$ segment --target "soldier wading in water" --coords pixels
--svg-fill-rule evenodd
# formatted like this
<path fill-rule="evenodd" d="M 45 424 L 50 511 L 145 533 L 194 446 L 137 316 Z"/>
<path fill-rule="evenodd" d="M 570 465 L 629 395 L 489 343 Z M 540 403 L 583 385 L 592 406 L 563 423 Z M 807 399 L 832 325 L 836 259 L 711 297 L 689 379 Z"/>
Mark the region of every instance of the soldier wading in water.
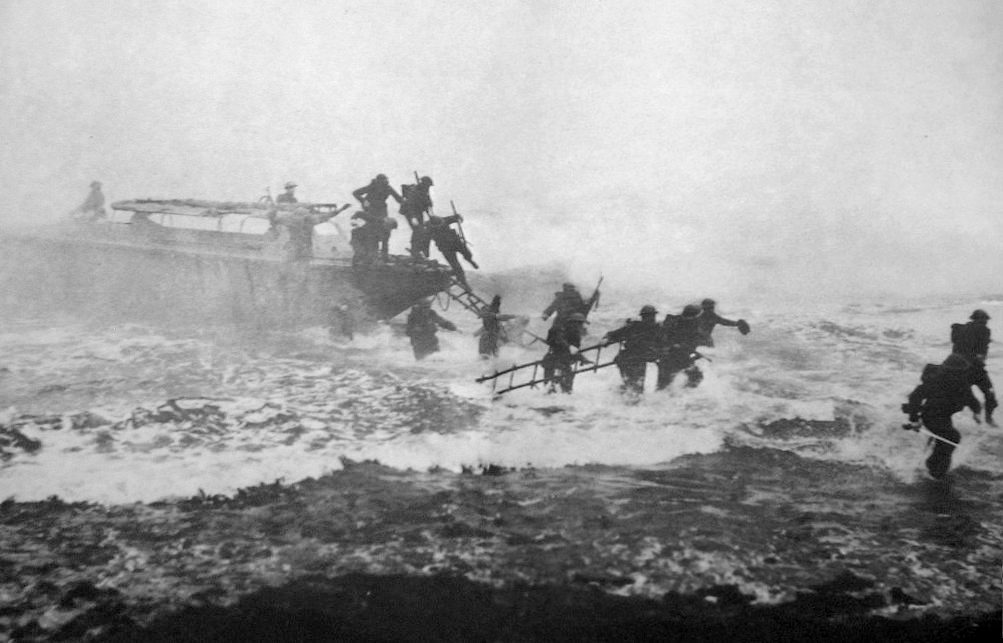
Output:
<path fill-rule="evenodd" d="M 541 361 L 544 373 L 544 377 L 549 383 L 549 392 L 555 392 L 558 385 L 563 393 L 572 393 L 575 374 L 574 369 L 575 362 L 590 363 L 588 359 L 578 353 L 581 343 L 584 326 L 587 322 L 584 315 L 580 313 L 573 313 L 566 318 L 561 326 L 554 326 L 549 330 L 546 340 L 549 350 Z"/>
<path fill-rule="evenodd" d="M 964 357 L 958 354 L 952 354 L 940 365 L 927 364 L 921 375 L 921 383 L 909 394 L 907 403 L 902 405 L 902 411 L 908 415 L 910 424 L 904 425 L 905 429 L 917 430 L 919 421 L 932 435 L 933 450 L 925 463 L 929 473 L 934 479 L 942 479 L 947 473 L 951 464 L 952 454 L 962 435 L 953 425 L 951 416 L 967 407 L 972 410 L 976 422 L 980 421 L 978 415 L 982 407 L 971 391 L 971 383 L 966 374 L 971 365 Z"/>
<path fill-rule="evenodd" d="M 991 341 L 991 332 L 987 324 L 990 317 L 984 310 L 977 309 L 971 314 L 969 323 L 963 324 L 952 324 L 951 329 L 952 352 L 960 355 L 966 359 L 970 365 L 966 372 L 969 382 L 980 389 L 984 397 L 986 423 L 992 426 L 996 425 L 993 419 L 993 414 L 998 405 L 993 385 L 985 366 L 989 345 Z"/>
<path fill-rule="evenodd" d="M 427 299 L 413 306 L 407 318 L 406 327 L 406 333 L 410 339 L 415 358 L 419 361 L 428 355 L 439 351 L 439 342 L 437 336 L 437 331 L 439 327 L 455 332 L 458 328 L 451 322 L 438 315 L 431 307 L 431 302 Z"/>
<path fill-rule="evenodd" d="M 628 320 L 624 326 L 606 333 L 604 341 L 622 343 L 615 360 L 623 381 L 622 390 L 627 393 L 639 394 L 643 393 L 648 362 L 657 362 L 661 356 L 663 330 L 656 320 L 657 311 L 653 305 L 644 305 L 640 310 L 640 320 Z"/>
<path fill-rule="evenodd" d="M 495 295 L 487 309 L 480 313 L 482 328 L 477 331 L 479 338 L 479 354 L 483 359 L 498 355 L 498 345 L 504 334 L 503 322 L 514 319 L 515 315 L 500 313 L 501 299 L 500 295 Z"/>

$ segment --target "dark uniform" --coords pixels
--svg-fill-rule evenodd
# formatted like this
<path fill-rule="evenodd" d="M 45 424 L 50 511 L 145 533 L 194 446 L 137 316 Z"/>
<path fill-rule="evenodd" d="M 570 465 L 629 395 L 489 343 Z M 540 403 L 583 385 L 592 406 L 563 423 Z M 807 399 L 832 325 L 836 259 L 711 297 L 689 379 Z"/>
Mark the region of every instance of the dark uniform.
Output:
<path fill-rule="evenodd" d="M 741 334 L 745 335 L 750 332 L 750 328 L 747 322 L 743 319 L 735 320 L 731 320 L 721 317 L 715 310 L 716 302 L 712 299 L 704 299 L 701 303 L 701 307 L 702 311 L 699 324 L 700 336 L 699 346 L 714 347 L 712 336 L 713 331 L 716 325 L 720 325 L 730 327 L 737 327 Z"/>
<path fill-rule="evenodd" d="M 569 316 L 562 326 L 554 326 L 549 330 L 546 340 L 549 350 L 542 360 L 544 376 L 550 384 L 549 392 L 554 392 L 555 385 L 559 385 L 563 393 L 572 393 L 574 377 L 574 361 L 588 361 L 572 352 L 572 347 L 580 349 L 583 328 L 586 321 L 583 315 L 576 313 Z"/>
<path fill-rule="evenodd" d="M 420 179 L 416 185 L 402 186 L 403 202 L 399 211 L 405 218 L 412 230 L 411 244 L 410 251 L 413 257 L 428 257 L 431 238 L 426 227 L 426 215 L 430 214 L 433 203 L 429 191 L 434 184 L 430 177 L 425 176 Z"/>
<path fill-rule="evenodd" d="M 658 362 L 662 354 L 663 330 L 656 320 L 657 311 L 652 305 L 644 305 L 640 311 L 641 321 L 630 320 L 622 327 L 609 332 L 604 337 L 605 341 L 622 343 L 615 361 L 623 381 L 624 392 L 643 393 L 647 362 Z"/>
<path fill-rule="evenodd" d="M 445 217 L 430 216 L 427 226 L 429 236 L 452 269 L 454 274 L 460 282 L 466 286 L 465 273 L 458 259 L 457 254 L 461 254 L 476 270 L 479 266 L 473 259 L 470 250 L 454 229 L 450 227 L 453 222 L 462 222 L 462 217 L 458 214 Z"/>
<path fill-rule="evenodd" d="M 360 221 L 361 225 L 353 227 L 351 233 L 351 243 L 353 250 L 353 265 L 368 265 L 376 262 L 379 255 L 379 246 L 383 233 L 385 219 L 365 210 L 353 213 L 351 220 Z"/>
<path fill-rule="evenodd" d="M 386 259 L 389 254 L 388 245 L 391 232 L 394 227 L 390 225 L 386 201 L 391 195 L 400 205 L 403 198 L 392 188 L 385 174 L 378 174 L 369 184 L 353 191 L 353 196 L 359 201 L 367 215 L 367 224 L 374 227 L 364 236 L 372 235 L 376 237 L 381 255 Z"/>
<path fill-rule="evenodd" d="M 570 283 L 564 283 L 561 291 L 555 293 L 554 299 L 542 313 L 542 319 L 547 320 L 550 316 L 554 315 L 552 326 L 560 326 L 569 315 L 577 312 L 587 317 L 599 295 L 598 289 L 588 300 L 584 299 L 576 287 Z"/>
<path fill-rule="evenodd" d="M 419 360 L 430 354 L 439 351 L 439 342 L 436 334 L 439 327 L 453 331 L 457 329 L 453 323 L 443 318 L 431 309 L 430 303 L 426 301 L 413 306 L 407 318 L 406 327 L 406 332 L 411 342 L 415 358 Z"/>
<path fill-rule="evenodd" d="M 285 192 L 277 196 L 275 200 L 277 204 L 296 204 L 298 201 L 293 192 L 298 185 L 292 182 L 287 182 L 284 186 Z"/>
<path fill-rule="evenodd" d="M 696 348 L 705 337 L 701 332 L 700 323 L 703 311 L 695 305 L 687 305 L 680 316 L 667 315 L 662 325 L 663 335 L 663 354 L 658 363 L 658 389 L 663 389 L 669 386 L 679 372 L 685 371 L 687 378 L 686 386 L 695 387 L 703 380 L 703 372 L 694 364 L 700 356 Z"/>
<path fill-rule="evenodd" d="M 910 422 L 922 421 L 923 425 L 932 433 L 956 444 L 960 442 L 961 435 L 952 425 L 952 415 L 968 407 L 977 415 L 982 407 L 973 394 L 965 373 L 970 365 L 962 355 L 952 354 L 939 366 L 928 364 L 923 373 L 921 383 L 909 394 L 907 403 L 901 409 L 909 415 Z M 952 453 L 955 447 L 939 440 L 933 440 L 933 450 L 925 464 L 931 476 L 938 479 L 942 478 L 950 468 Z"/>
<path fill-rule="evenodd" d="M 971 384 L 978 387 L 983 394 L 985 403 L 985 417 L 987 422 L 994 425 L 993 414 L 998 405 L 992 382 L 985 367 L 985 363 L 991 338 L 991 332 L 987 325 L 990 316 L 983 310 L 978 309 L 972 312 L 969 323 L 963 324 L 952 324 L 951 330 L 952 352 L 961 355 L 967 359 L 970 365 L 967 375 Z"/>
<path fill-rule="evenodd" d="M 503 334 L 502 322 L 513 319 L 515 315 L 504 315 L 500 313 L 501 297 L 496 295 L 487 309 L 481 313 L 482 327 L 479 332 L 479 354 L 485 358 L 497 355 L 499 342 Z"/>

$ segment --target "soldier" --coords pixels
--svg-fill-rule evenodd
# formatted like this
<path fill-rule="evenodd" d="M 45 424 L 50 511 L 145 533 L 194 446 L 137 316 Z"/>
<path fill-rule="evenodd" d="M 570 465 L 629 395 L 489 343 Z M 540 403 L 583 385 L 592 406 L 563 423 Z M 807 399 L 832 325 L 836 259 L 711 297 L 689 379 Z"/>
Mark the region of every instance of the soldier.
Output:
<path fill-rule="evenodd" d="M 902 428 L 919 430 L 915 423 L 919 422 L 940 439 L 931 439 L 934 448 L 925 463 L 930 475 L 937 480 L 943 478 L 949 470 L 953 451 L 962 438 L 957 429 L 953 427 L 952 416 L 967 407 L 971 409 L 977 422 L 981 406 L 971 391 L 971 385 L 965 373 L 970 366 L 969 362 L 960 354 L 952 354 L 939 366 L 928 364 L 924 369 L 920 384 L 909 394 L 907 403 L 902 405 L 902 411 L 908 414 L 910 423 Z"/>
<path fill-rule="evenodd" d="M 382 257 L 387 260 L 389 254 L 388 245 L 391 232 L 396 226 L 396 221 L 392 227 L 388 221 L 388 214 L 386 200 L 392 196 L 398 204 L 402 204 L 402 198 L 391 186 L 385 174 L 378 174 L 369 184 L 355 190 L 352 194 L 360 203 L 369 216 L 369 222 L 377 224 L 374 229 Z"/>
<path fill-rule="evenodd" d="M 431 309 L 431 301 L 423 300 L 413 306 L 407 318 L 406 327 L 406 333 L 410 339 L 416 361 L 420 360 L 428 355 L 439 351 L 439 343 L 436 330 L 440 327 L 450 331 L 457 331 L 456 326 L 451 322 L 443 318 Z"/>
<path fill-rule="evenodd" d="M 276 204 L 296 204 L 298 201 L 294 194 L 297 184 L 291 181 L 285 183 L 284 188 L 284 193 L 277 196 L 275 200 Z"/>
<path fill-rule="evenodd" d="M 383 220 L 376 217 L 367 211 L 361 210 L 352 215 L 351 245 L 353 249 L 353 266 L 360 265 L 369 265 L 376 262 L 379 252 L 379 245 L 382 234 Z"/>
<path fill-rule="evenodd" d="M 701 308 L 692 304 L 684 307 L 681 316 L 667 315 L 663 322 L 663 353 L 658 362 L 658 377 L 657 388 L 661 390 L 667 388 L 679 372 L 685 371 L 687 378 L 686 387 L 695 387 L 703 380 L 703 373 L 694 363 L 701 357 L 696 349 L 705 336 L 701 333 L 700 324 L 702 313 Z"/>
<path fill-rule="evenodd" d="M 587 317 L 599 296 L 598 287 L 588 301 L 583 298 L 576 286 L 571 283 L 563 283 L 561 291 L 555 293 L 553 301 L 542 313 L 542 319 L 547 320 L 553 313 L 555 316 L 552 326 L 560 326 L 566 317 L 572 313 L 577 312 L 581 313 Z"/>
<path fill-rule="evenodd" d="M 106 217 L 106 212 L 104 208 L 105 198 L 101 190 L 102 184 L 98 181 L 93 181 L 90 185 L 90 192 L 83 203 L 73 210 L 72 214 L 77 215 L 81 215 L 92 221 Z"/>
<path fill-rule="evenodd" d="M 288 231 L 288 240 L 286 248 L 286 257 L 287 261 L 302 262 L 310 261 L 313 256 L 313 241 L 314 227 L 334 217 L 338 212 L 333 210 L 321 213 L 316 213 L 302 207 L 298 207 L 291 212 L 278 214 L 276 207 L 272 207 L 267 214 L 273 228 L 280 225 L 286 227 Z"/>
<path fill-rule="evenodd" d="M 496 295 L 487 309 L 481 313 L 482 327 L 479 331 L 479 354 L 483 359 L 498 355 L 498 344 L 504 332 L 502 322 L 514 319 L 514 315 L 500 313 L 501 296 Z"/>
<path fill-rule="evenodd" d="M 748 324 L 743 318 L 735 321 L 723 318 L 715 312 L 716 301 L 707 297 L 701 303 L 702 312 L 699 324 L 700 336 L 699 346 L 713 347 L 714 343 L 712 337 L 713 328 L 718 324 L 729 327 L 737 327 L 742 336 L 748 334 L 751 330 Z"/>
<path fill-rule="evenodd" d="M 629 393 L 639 394 L 643 393 L 646 374 L 647 363 L 656 361 L 660 358 L 663 332 L 656 320 L 657 311 L 653 305 L 645 305 L 640 310 L 640 321 L 630 320 L 622 327 L 606 333 L 604 341 L 622 343 L 615 360 L 623 381 L 622 390 Z"/>
<path fill-rule="evenodd" d="M 546 341 L 549 349 L 547 353 L 541 361 L 544 373 L 544 377 L 549 383 L 548 393 L 554 393 L 558 384 L 563 393 L 572 393 L 574 377 L 574 365 L 576 361 L 588 363 L 590 361 L 578 354 L 584 327 L 587 322 L 584 315 L 580 313 L 572 313 L 565 320 L 562 326 L 552 326 L 548 333 Z"/>
<path fill-rule="evenodd" d="M 331 322 L 328 328 L 330 339 L 337 339 L 344 338 L 350 341 L 354 340 L 355 319 L 351 309 L 347 303 L 341 303 L 331 308 Z"/>
<path fill-rule="evenodd" d="M 470 289 L 465 277 L 465 273 L 457 257 L 459 252 L 474 269 L 480 268 L 473 259 L 470 250 L 462 238 L 451 228 L 451 224 L 462 222 L 462 216 L 458 214 L 445 217 L 429 216 L 428 234 L 451 267 L 455 276 L 465 287 Z"/>
<path fill-rule="evenodd" d="M 990 316 L 982 309 L 976 309 L 970 316 L 970 321 L 965 324 L 952 324 L 951 329 L 952 352 L 963 356 L 970 365 L 967 376 L 971 384 L 978 387 L 983 394 L 985 405 L 985 418 L 988 424 L 995 426 L 993 413 L 998 404 L 992 383 L 985 366 L 989 344 L 991 340 L 991 332 L 987 325 Z"/>
<path fill-rule="evenodd" d="M 428 257 L 431 238 L 428 233 L 425 217 L 429 215 L 433 204 L 430 195 L 429 190 L 434 184 L 430 177 L 424 176 L 419 179 L 418 183 L 412 186 L 403 186 L 404 200 L 401 206 L 400 211 L 412 229 L 410 252 L 413 257 Z"/>

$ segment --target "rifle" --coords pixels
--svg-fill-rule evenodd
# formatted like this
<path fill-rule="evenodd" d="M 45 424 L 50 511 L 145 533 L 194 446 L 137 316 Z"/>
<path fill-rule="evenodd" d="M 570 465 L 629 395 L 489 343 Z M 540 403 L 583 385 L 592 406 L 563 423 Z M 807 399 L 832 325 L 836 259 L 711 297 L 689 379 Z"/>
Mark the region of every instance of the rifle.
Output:
<path fill-rule="evenodd" d="M 588 315 L 593 309 L 597 309 L 599 301 L 600 295 L 600 287 L 605 276 L 601 275 L 590 299 L 589 307 L 585 314 Z"/>
<path fill-rule="evenodd" d="M 530 343 L 530 345 L 538 341 L 543 342 L 541 343 L 546 343 L 546 339 L 528 330 L 524 330 L 525 333 L 530 335 L 534 339 Z"/>
<path fill-rule="evenodd" d="M 352 204 L 343 204 L 340 208 L 334 203 L 321 203 L 319 204 L 308 204 L 307 206 L 310 212 L 319 212 L 328 220 L 332 219 L 342 212 L 350 208 Z"/>
<path fill-rule="evenodd" d="M 914 431 L 925 434 L 931 438 L 942 442 L 957 448 L 958 444 L 935 434 L 921 425 L 919 424 L 906 423 L 902 425 L 902 429 Z"/>
<path fill-rule="evenodd" d="M 450 203 L 452 210 L 453 214 L 458 217 L 456 221 L 461 241 L 463 242 L 465 246 L 469 247 L 469 243 L 468 243 L 464 233 L 461 221 L 461 218 L 456 209 L 454 203 L 451 199 Z"/>

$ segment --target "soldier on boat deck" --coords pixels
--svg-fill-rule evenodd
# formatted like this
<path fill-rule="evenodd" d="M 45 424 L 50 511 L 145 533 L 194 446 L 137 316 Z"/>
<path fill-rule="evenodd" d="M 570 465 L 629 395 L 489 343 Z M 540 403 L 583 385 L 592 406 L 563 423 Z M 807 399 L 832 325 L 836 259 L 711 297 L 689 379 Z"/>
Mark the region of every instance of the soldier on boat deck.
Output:
<path fill-rule="evenodd" d="M 419 302 L 413 306 L 407 318 L 405 331 L 410 340 L 416 360 L 420 360 L 428 355 L 439 351 L 439 342 L 436 334 L 439 327 L 452 331 L 457 331 L 456 325 L 437 314 L 431 307 L 431 301 L 426 299 Z"/>
<path fill-rule="evenodd" d="M 285 183 L 284 188 L 285 192 L 276 197 L 275 202 L 279 204 L 296 204 L 298 201 L 294 194 L 297 184 L 291 181 Z"/>
<path fill-rule="evenodd" d="M 90 192 L 83 203 L 71 212 L 75 215 L 81 215 L 88 218 L 93 221 L 106 217 L 106 212 L 104 208 L 105 198 L 101 190 L 102 184 L 98 181 L 93 181 L 90 185 Z"/>
<path fill-rule="evenodd" d="M 389 255 L 389 240 L 392 229 L 396 228 L 396 221 L 391 226 L 386 201 L 391 195 L 400 205 L 403 199 L 390 184 L 386 175 L 381 173 L 376 176 L 370 183 L 353 191 L 353 195 L 360 203 L 367 216 L 363 217 L 373 228 L 370 232 L 377 240 L 381 256 L 386 260 Z"/>
<path fill-rule="evenodd" d="M 581 313 L 587 317 L 593 306 L 598 299 L 599 295 L 598 288 L 588 300 L 584 299 L 574 284 L 564 283 L 562 287 L 562 291 L 556 292 L 553 301 L 542 313 L 542 319 L 547 320 L 551 315 L 555 314 L 552 326 L 560 326 L 566 317 L 571 314 L 577 312 Z"/>
<path fill-rule="evenodd" d="M 314 212 L 302 207 L 298 207 L 293 211 L 280 214 L 274 206 L 268 213 L 268 218 L 273 228 L 281 225 L 288 230 L 288 241 L 286 247 L 286 260 L 300 262 L 310 261 L 313 256 L 313 243 L 314 227 L 329 220 L 338 214 L 338 211 Z"/>
<path fill-rule="evenodd" d="M 431 238 L 428 233 L 426 221 L 426 215 L 430 215 L 433 204 L 429 191 L 434 184 L 430 176 L 422 176 L 415 185 L 408 185 L 402 186 L 403 200 L 399 211 L 405 218 L 412 230 L 410 253 L 415 258 L 428 256 Z"/>
<path fill-rule="evenodd" d="M 750 332 L 750 328 L 747 322 L 743 319 L 733 321 L 722 317 L 715 311 L 716 301 L 707 297 L 701 303 L 701 307 L 702 311 L 699 324 L 700 336 L 699 346 L 713 347 L 714 343 L 712 338 L 712 334 L 715 326 L 719 324 L 723 326 L 732 327 L 737 327 L 739 331 L 743 336 Z"/>
<path fill-rule="evenodd" d="M 606 333 L 604 341 L 622 343 L 615 360 L 623 381 L 622 391 L 637 394 L 643 393 L 647 362 L 657 362 L 661 355 L 663 328 L 656 321 L 657 310 L 651 305 L 644 305 L 640 310 L 640 320 L 628 320 L 624 326 Z"/>

